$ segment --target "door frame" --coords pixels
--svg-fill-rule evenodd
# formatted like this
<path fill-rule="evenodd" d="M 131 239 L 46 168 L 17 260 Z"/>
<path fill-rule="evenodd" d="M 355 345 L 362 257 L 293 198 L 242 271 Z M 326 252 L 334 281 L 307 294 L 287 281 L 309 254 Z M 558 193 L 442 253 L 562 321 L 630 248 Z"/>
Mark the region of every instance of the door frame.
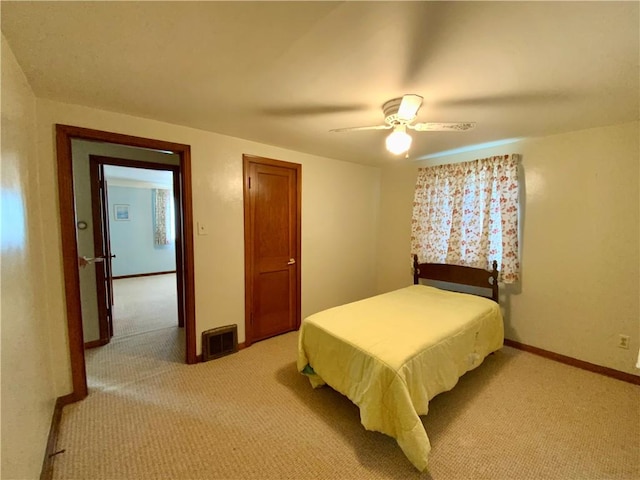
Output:
<path fill-rule="evenodd" d="M 245 281 L 245 347 L 251 346 L 253 339 L 253 332 L 251 320 L 253 289 L 253 234 L 251 221 L 250 200 L 250 164 L 257 164 L 291 169 L 296 171 L 296 184 L 297 196 L 296 200 L 297 248 L 298 255 L 296 273 L 296 330 L 301 326 L 301 260 L 302 254 L 301 241 L 302 207 L 302 165 L 294 163 L 247 154 L 243 154 L 243 169 L 244 239 Z"/>
<path fill-rule="evenodd" d="M 106 180 L 104 178 L 104 165 L 92 155 L 89 155 L 89 163 L 92 216 L 94 248 L 94 257 L 103 256 L 104 266 L 95 262 L 95 279 L 97 294 L 99 337 L 98 342 L 92 342 L 98 346 L 103 346 L 109 343 L 113 335 L 112 320 L 113 292 L 110 243 L 110 234 L 108 214 L 108 197 Z M 108 288 L 104 288 L 106 284 L 110 284 Z M 85 350 L 88 344 L 85 343 Z"/>
<path fill-rule="evenodd" d="M 190 146 L 176 143 L 66 125 L 55 124 L 58 190 L 61 233 L 61 244 L 71 370 L 73 391 L 68 398 L 72 402 L 83 400 L 88 394 L 82 320 L 78 255 L 78 247 L 76 237 L 76 215 L 74 201 L 74 189 L 71 140 L 76 139 L 104 142 L 156 150 L 171 151 L 179 156 L 179 182 L 182 194 L 179 208 L 176 204 L 176 211 L 180 210 L 182 217 L 182 252 L 184 257 L 182 285 L 184 293 L 184 299 L 186 350 L 186 364 L 197 364 L 195 328 L 195 297 L 193 223 Z"/>
<path fill-rule="evenodd" d="M 179 165 L 138 160 L 108 156 L 89 154 L 90 172 L 94 172 L 94 163 L 99 169 L 99 166 L 109 165 L 152 170 L 169 171 L 173 173 L 173 187 L 174 206 L 179 206 L 181 197 L 180 172 Z M 176 282 L 178 317 L 178 326 L 183 328 L 185 324 L 184 299 L 184 291 L 180 287 L 183 282 L 182 276 L 184 260 L 182 253 L 182 236 L 181 222 L 182 222 L 180 209 L 174 207 L 175 219 L 175 230 L 176 234 L 175 241 Z M 112 333 L 105 319 L 100 315 L 100 345 L 109 343 Z M 99 204 L 95 204 L 98 194 L 98 184 L 92 183 L 92 207 L 95 227 L 96 223 L 96 216 L 100 217 Z M 94 236 L 97 230 L 94 226 Z"/>

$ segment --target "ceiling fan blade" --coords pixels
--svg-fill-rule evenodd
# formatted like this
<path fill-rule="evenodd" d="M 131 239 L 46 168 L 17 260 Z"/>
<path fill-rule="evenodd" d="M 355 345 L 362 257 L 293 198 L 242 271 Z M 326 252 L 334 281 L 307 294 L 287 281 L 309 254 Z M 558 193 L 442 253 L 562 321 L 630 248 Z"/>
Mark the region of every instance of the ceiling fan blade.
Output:
<path fill-rule="evenodd" d="M 343 128 L 330 130 L 330 132 L 343 132 L 352 131 L 375 130 L 385 130 L 393 128 L 391 125 L 379 125 L 375 126 L 353 127 Z"/>
<path fill-rule="evenodd" d="M 449 2 L 429 1 L 425 2 L 403 2 L 401 10 L 405 20 L 402 28 L 403 38 L 395 43 L 403 45 L 404 68 L 402 70 L 402 85 L 412 85 L 424 78 L 426 72 L 433 59 L 437 59 L 446 54 L 450 39 L 448 35 L 457 24 L 452 9 L 457 7 Z"/>
<path fill-rule="evenodd" d="M 367 106 L 360 104 L 334 104 L 332 105 L 315 105 L 293 106 L 286 106 L 268 107 L 261 110 L 260 112 L 270 116 L 279 117 L 296 117 L 318 115 L 325 115 L 366 110 Z"/>
<path fill-rule="evenodd" d="M 475 128 L 476 123 L 472 122 L 456 122 L 452 123 L 417 123 L 413 125 L 407 125 L 408 128 L 418 131 L 466 131 Z"/>
<path fill-rule="evenodd" d="M 415 118 L 420 107 L 423 101 L 423 97 L 413 94 L 408 94 L 403 96 L 398 111 L 397 115 L 400 120 L 410 121 Z"/>

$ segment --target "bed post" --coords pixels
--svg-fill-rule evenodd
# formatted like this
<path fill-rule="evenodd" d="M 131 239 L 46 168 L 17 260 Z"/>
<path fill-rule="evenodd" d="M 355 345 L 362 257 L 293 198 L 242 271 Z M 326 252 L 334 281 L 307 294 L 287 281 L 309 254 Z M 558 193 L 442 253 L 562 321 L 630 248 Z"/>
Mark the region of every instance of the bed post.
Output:
<path fill-rule="evenodd" d="M 414 285 L 420 284 L 419 283 L 419 275 L 420 273 L 417 254 L 413 254 L 413 267 L 414 281 Z"/>
<path fill-rule="evenodd" d="M 492 284 L 492 299 L 497 303 L 499 303 L 498 279 L 498 268 L 497 270 L 498 265 L 496 260 L 494 260 L 492 266 L 493 268 L 491 278 L 493 279 Z"/>

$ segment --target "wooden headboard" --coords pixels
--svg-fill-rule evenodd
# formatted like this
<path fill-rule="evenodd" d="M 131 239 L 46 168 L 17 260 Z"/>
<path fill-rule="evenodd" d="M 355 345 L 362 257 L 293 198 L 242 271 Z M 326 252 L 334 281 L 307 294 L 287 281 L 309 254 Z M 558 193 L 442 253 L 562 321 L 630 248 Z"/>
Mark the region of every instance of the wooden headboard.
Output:
<path fill-rule="evenodd" d="M 491 289 L 493 295 L 487 296 L 499 304 L 498 272 L 497 267 L 497 261 L 493 261 L 493 271 L 489 271 L 482 269 L 455 265 L 428 263 L 419 264 L 417 255 L 413 255 L 414 284 L 418 284 L 421 278 L 425 279 Z"/>

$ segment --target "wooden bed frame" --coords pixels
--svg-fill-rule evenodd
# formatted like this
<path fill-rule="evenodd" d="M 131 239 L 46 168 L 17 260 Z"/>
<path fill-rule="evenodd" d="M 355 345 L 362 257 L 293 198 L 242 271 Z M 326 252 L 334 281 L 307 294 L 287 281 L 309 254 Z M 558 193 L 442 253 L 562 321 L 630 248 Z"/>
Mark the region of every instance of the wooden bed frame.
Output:
<path fill-rule="evenodd" d="M 418 264 L 418 256 L 414 254 L 413 259 L 414 284 L 419 284 L 419 279 L 424 279 L 447 282 L 463 285 L 467 285 L 477 287 L 491 289 L 493 295 L 480 295 L 493 300 L 499 304 L 499 295 L 498 278 L 497 261 L 494 260 L 492 265 L 493 269 L 492 271 L 477 268 L 455 265 L 428 263 Z"/>

